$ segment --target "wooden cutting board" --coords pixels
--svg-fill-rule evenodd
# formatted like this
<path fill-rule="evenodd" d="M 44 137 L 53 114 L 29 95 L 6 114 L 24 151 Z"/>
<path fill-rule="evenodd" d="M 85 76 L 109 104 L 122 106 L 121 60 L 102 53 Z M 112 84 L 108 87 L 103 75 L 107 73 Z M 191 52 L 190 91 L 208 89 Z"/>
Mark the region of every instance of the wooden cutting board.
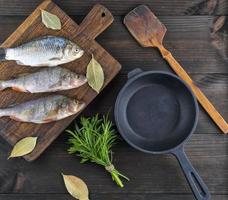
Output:
<path fill-rule="evenodd" d="M 86 73 L 86 68 L 93 54 L 96 60 L 102 65 L 105 75 L 105 82 L 104 87 L 115 77 L 121 68 L 121 66 L 110 54 L 97 43 L 94 39 L 108 27 L 113 21 L 113 16 L 106 8 L 100 5 L 95 5 L 79 26 L 65 13 L 55 4 L 50 1 L 44 1 L 0 47 L 9 47 L 16 46 L 37 37 L 47 35 L 53 35 L 62 36 L 71 40 L 78 44 L 86 52 L 81 59 L 61 66 L 79 73 Z M 0 119 L 0 134 L 5 139 L 13 146 L 18 140 L 28 136 L 38 136 L 38 142 L 34 152 L 24 157 L 28 161 L 32 161 L 39 157 L 39 156 L 76 117 L 76 115 L 59 121 L 47 124 L 39 125 L 28 123 L 17 122 L 6 117 Z M 43 96 L 50 95 L 50 93 L 36 94 L 19 93 L 8 89 L 8 90 L 0 92 L 0 107 L 6 107 L 13 104 L 17 104 Z M 0 62 L 0 80 L 10 79 L 19 75 L 19 74 L 37 71 L 38 69 L 31 69 L 30 67 L 18 66 L 14 61 L 10 62 Z M 88 105 L 98 94 L 87 85 L 82 86 L 82 87 L 68 91 L 58 92 L 71 97 L 75 97 L 83 101 Z M 41 18 L 41 8 L 56 15 L 59 17 L 62 23 L 62 30 L 58 31 L 54 31 L 46 28 L 42 23 Z"/>

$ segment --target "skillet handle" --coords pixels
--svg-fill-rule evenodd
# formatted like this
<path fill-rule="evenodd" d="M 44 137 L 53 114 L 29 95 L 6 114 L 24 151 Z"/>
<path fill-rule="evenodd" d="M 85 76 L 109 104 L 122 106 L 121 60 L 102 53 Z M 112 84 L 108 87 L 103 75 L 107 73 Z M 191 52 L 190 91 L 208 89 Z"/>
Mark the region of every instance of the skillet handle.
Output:
<path fill-rule="evenodd" d="M 177 159 L 178 160 L 184 174 L 194 195 L 197 200 L 210 200 L 211 198 L 211 196 L 208 188 L 194 168 L 188 158 L 184 151 L 183 147 L 177 149 L 173 152 L 172 153 Z"/>
<path fill-rule="evenodd" d="M 142 69 L 138 68 L 135 69 L 129 72 L 127 76 L 128 76 L 128 79 L 130 79 L 136 75 L 141 73 L 144 71 Z"/>

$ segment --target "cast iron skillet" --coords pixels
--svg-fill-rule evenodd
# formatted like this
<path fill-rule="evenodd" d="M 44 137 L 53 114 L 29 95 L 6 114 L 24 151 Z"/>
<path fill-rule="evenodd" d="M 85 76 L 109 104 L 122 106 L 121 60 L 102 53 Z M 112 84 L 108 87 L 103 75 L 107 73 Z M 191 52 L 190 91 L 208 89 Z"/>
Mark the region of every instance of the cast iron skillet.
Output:
<path fill-rule="evenodd" d="M 169 73 L 149 71 L 150 72 L 143 72 L 139 69 L 136 69 L 131 72 L 128 75 L 129 80 L 120 92 L 115 105 L 115 117 L 117 128 L 122 136 L 130 145 L 139 150 L 147 153 L 158 154 L 172 153 L 178 160 L 186 178 L 197 200 L 210 200 L 210 195 L 209 190 L 188 159 L 184 151 L 183 146 L 184 142 L 188 139 L 195 130 L 198 119 L 198 104 L 192 92 L 184 82 L 176 76 Z"/>

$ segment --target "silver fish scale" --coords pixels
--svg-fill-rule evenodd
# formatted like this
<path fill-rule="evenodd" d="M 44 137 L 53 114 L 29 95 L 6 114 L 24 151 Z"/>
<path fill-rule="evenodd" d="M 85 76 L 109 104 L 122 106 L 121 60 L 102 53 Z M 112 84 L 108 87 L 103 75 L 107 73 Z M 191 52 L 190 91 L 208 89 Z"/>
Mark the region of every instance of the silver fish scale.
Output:
<path fill-rule="evenodd" d="M 12 80 L 0 81 L 0 88 L 1 90 L 12 87 L 20 91 L 35 93 L 46 92 L 52 92 L 71 89 L 79 87 L 87 82 L 87 78 L 83 75 L 79 75 L 65 68 L 59 67 L 55 67 L 53 68 L 47 68 L 34 73 L 21 76 Z"/>
<path fill-rule="evenodd" d="M 30 101 L 10 107 L 0 109 L 0 117 L 7 116 L 9 116 L 16 120 L 26 122 L 31 122 L 40 124 L 41 123 L 47 123 L 65 118 L 74 114 L 75 114 L 81 110 L 85 107 L 85 103 L 81 102 L 80 104 L 77 100 L 69 98 L 65 96 L 61 95 L 54 95 L 46 97 Z"/>
<path fill-rule="evenodd" d="M 35 119 L 38 121 L 41 121 L 46 118 L 50 115 L 50 112 L 52 112 L 56 111 L 59 107 L 60 104 L 67 99 L 65 96 L 59 95 L 55 95 L 41 99 L 38 99 L 31 102 L 27 102 L 23 104 L 22 103 L 18 110 L 21 110 L 23 117 L 28 116 L 29 119 L 30 117 L 30 120 Z M 29 114 L 30 112 L 30 116 Z"/>
<path fill-rule="evenodd" d="M 17 59 L 23 56 L 24 57 L 28 57 L 28 59 L 42 59 L 42 60 L 54 58 L 59 57 L 57 56 L 61 57 L 63 52 L 62 50 L 66 47 L 67 43 L 67 40 L 63 38 L 58 38 L 50 36 L 47 36 L 47 37 L 40 39 L 35 40 L 28 43 L 15 48 L 14 53 L 15 58 L 17 58 Z"/>
<path fill-rule="evenodd" d="M 60 79 L 62 69 L 60 68 L 55 69 L 57 70 L 48 70 L 44 71 L 47 73 L 40 73 L 36 76 L 34 76 L 34 77 L 36 83 L 34 84 L 40 87 L 36 89 L 38 90 L 36 91 L 45 91 L 49 87 L 55 83 L 57 83 Z M 33 82 L 33 78 L 31 75 L 30 79 L 26 80 L 26 81 L 25 85 L 32 84 Z"/>
<path fill-rule="evenodd" d="M 14 48 L 10 48 L 6 49 L 6 54 L 5 59 L 8 60 L 15 60 L 18 64 L 22 65 L 26 65 L 35 67 L 44 66 L 51 66 L 49 67 L 55 66 L 73 61 L 81 57 L 84 53 L 84 51 L 74 43 L 64 38 L 60 37 L 50 36 L 45 36 L 47 37 L 42 37 L 29 42 L 22 45 Z"/>
<path fill-rule="evenodd" d="M 47 37 L 38 38 L 32 41 L 27 43 L 27 44 L 21 46 L 21 47 L 26 46 L 37 47 L 37 46 L 45 49 L 46 47 L 46 51 L 48 49 L 54 49 L 52 50 L 57 49 L 57 50 L 61 49 L 64 49 L 69 41 L 64 38 L 51 36 L 45 36 Z"/>
<path fill-rule="evenodd" d="M 48 36 L 44 38 L 41 39 L 43 40 L 37 39 L 35 42 L 36 45 L 41 48 L 45 48 L 43 49 L 46 50 L 46 51 L 50 49 L 51 50 L 55 53 L 58 53 L 59 50 L 64 49 L 69 42 L 69 41 L 63 38 L 50 36 Z"/>

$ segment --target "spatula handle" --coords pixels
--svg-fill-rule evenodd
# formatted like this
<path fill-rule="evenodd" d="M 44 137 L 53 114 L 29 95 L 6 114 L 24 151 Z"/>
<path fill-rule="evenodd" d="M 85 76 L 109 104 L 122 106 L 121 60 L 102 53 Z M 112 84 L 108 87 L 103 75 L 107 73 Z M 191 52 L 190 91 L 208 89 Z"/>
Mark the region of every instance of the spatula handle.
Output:
<path fill-rule="evenodd" d="M 227 123 L 208 99 L 199 88 L 195 85 L 193 81 L 187 73 L 175 59 L 170 52 L 161 45 L 159 45 L 157 46 L 161 53 L 163 57 L 169 64 L 179 77 L 183 79 L 190 87 L 194 93 L 198 100 L 202 106 L 207 112 L 221 130 L 226 134 L 228 133 L 228 125 Z"/>

